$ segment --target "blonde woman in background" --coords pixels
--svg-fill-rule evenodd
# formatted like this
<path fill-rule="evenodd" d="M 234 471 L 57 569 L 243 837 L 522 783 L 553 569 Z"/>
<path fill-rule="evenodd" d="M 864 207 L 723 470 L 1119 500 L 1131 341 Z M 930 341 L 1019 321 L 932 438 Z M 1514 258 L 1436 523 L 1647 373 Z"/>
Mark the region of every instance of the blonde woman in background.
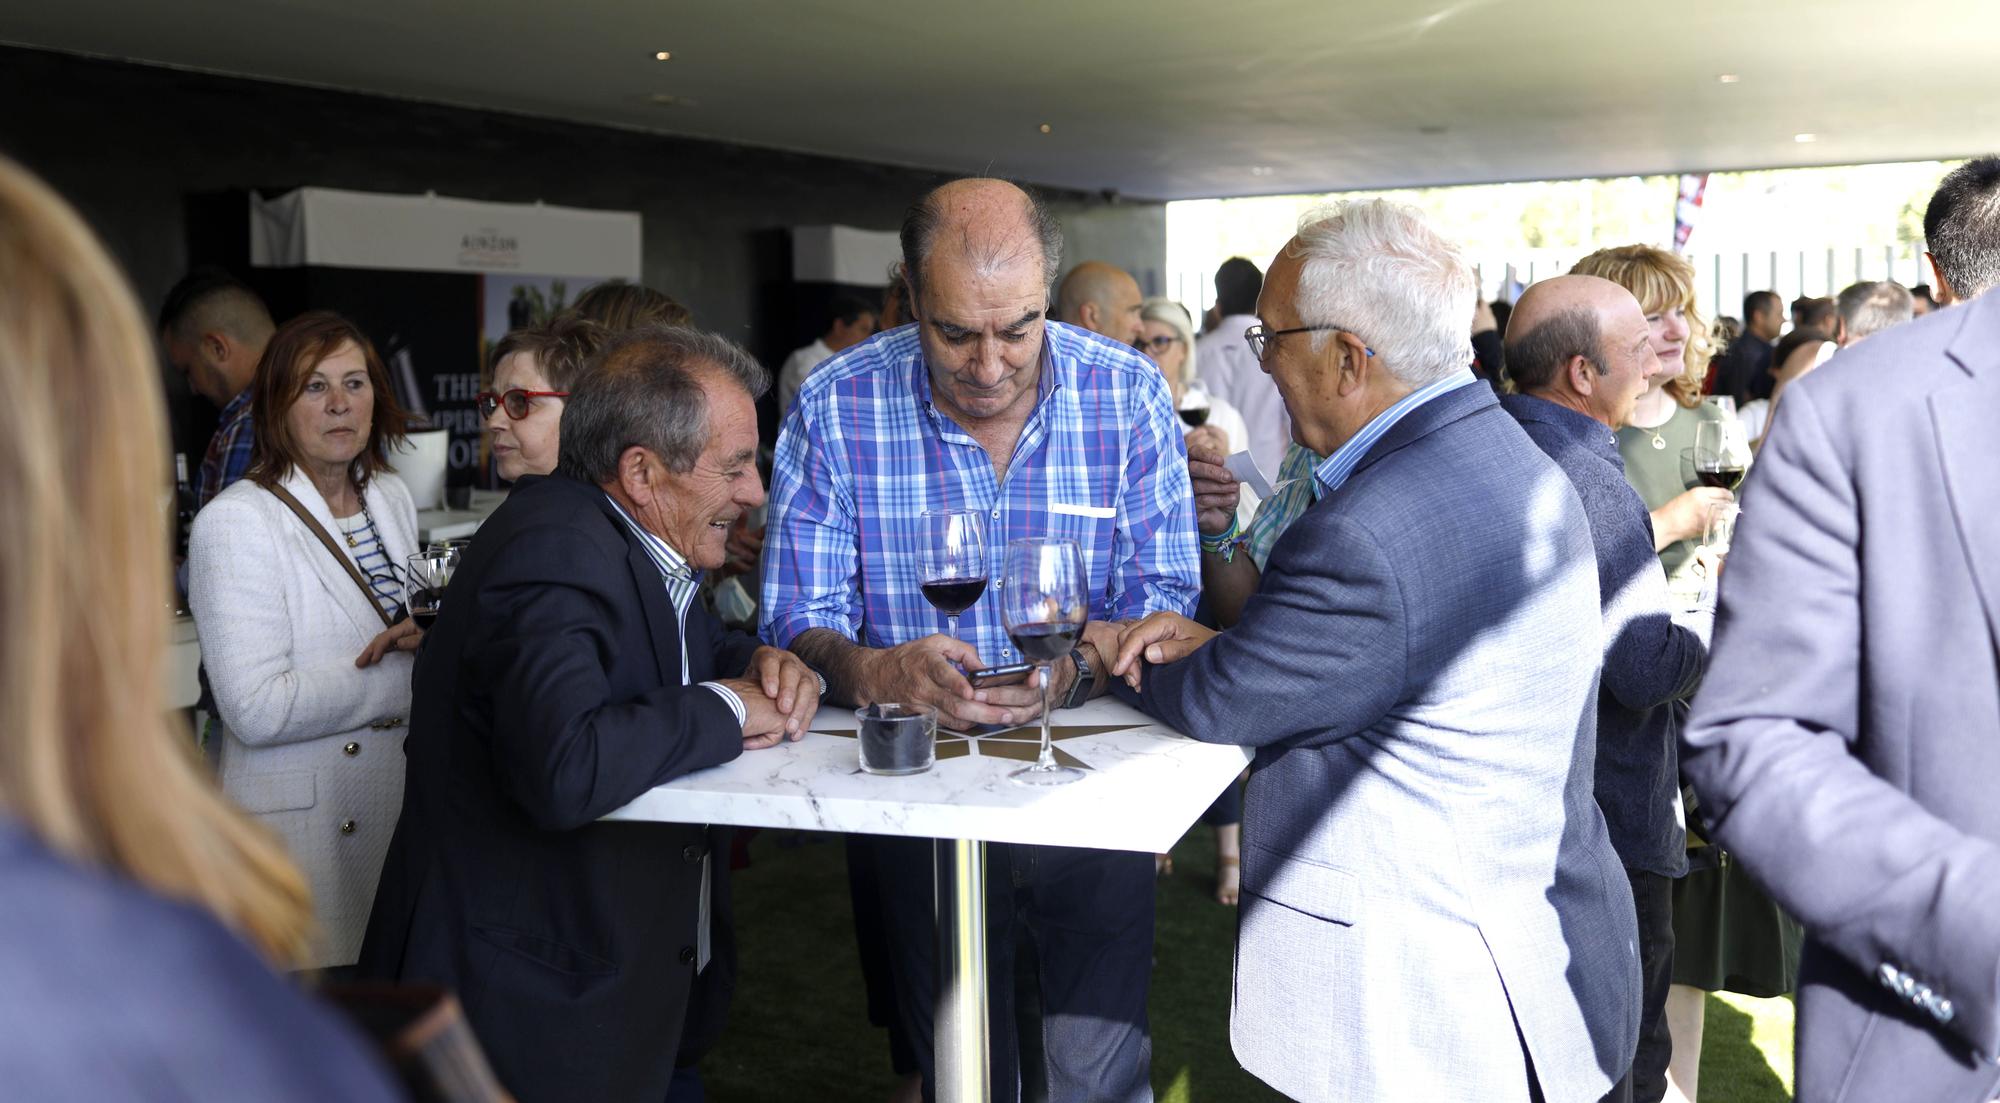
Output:
<path fill-rule="evenodd" d="M 1167 381 L 1177 410 L 1188 387 L 1197 381 L 1195 340 L 1191 317 L 1178 301 L 1162 296 L 1145 299 L 1141 309 L 1142 328 L 1138 346 L 1160 369 Z M 1209 392 L 1210 410 L 1206 423 L 1185 433 L 1186 444 L 1191 450 L 1200 447 L 1226 458 L 1229 454 L 1249 448 L 1247 426 L 1239 411 L 1213 392 Z M 1239 524 L 1247 530 L 1259 500 L 1245 485 L 1237 508 Z"/>
<path fill-rule="evenodd" d="M 277 843 L 226 803 L 202 774 L 165 699 L 169 584 L 164 418 L 152 344 L 124 279 L 77 215 L 41 183 L 0 157 L 0 379 L 9 397 L 0 410 L 0 687 L 0 1095 L 28 1099 L 386 1100 L 399 1097 L 356 1036 L 277 974 L 301 964 L 311 941 L 306 885 Z"/>
<path fill-rule="evenodd" d="M 1654 350 L 1664 363 L 1680 365 L 1679 373 L 1661 372 L 1638 402 L 1630 423 L 1617 434 L 1627 477 L 1652 512 L 1657 547 L 1670 575 L 1690 557 L 1692 546 L 1702 537 L 1708 503 L 1732 498 L 1727 490 L 1704 488 L 1684 491 L 1679 450 L 1693 447 L 1696 424 L 1722 414 L 1699 398 L 1712 348 L 1695 304 L 1694 269 L 1687 260 L 1659 248 L 1633 245 L 1599 251 L 1579 262 L 1572 271 L 1618 282 L 1638 299 L 1652 328 Z M 1673 1042 L 1667 1100 L 1690 1103 L 1696 1099 L 1707 991 L 1729 991 L 1757 997 L 1779 996 L 1794 989 L 1802 940 L 1800 930 L 1727 856 L 1699 837 L 1692 822 L 1689 833 L 1689 873 L 1674 881 L 1672 899 L 1674 937 L 1673 982 L 1666 1005 L 1666 1020 Z M 1685 702 L 1676 706 L 1685 720 Z"/>
<path fill-rule="evenodd" d="M 1714 350 L 1706 324 L 1696 309 L 1693 266 L 1685 259 L 1655 247 L 1636 245 L 1601 250 L 1579 261 L 1572 272 L 1606 278 L 1626 288 L 1639 301 L 1651 327 L 1653 349 L 1664 365 L 1680 370 L 1659 372 L 1635 405 L 1629 424 L 1616 433 L 1627 477 L 1651 512 L 1657 548 L 1670 580 L 1682 572 L 1704 532 L 1709 507 L 1734 497 L 1729 491 L 1717 488 L 1685 489 L 1681 452 L 1694 446 L 1698 424 L 1724 415 L 1702 401 L 1702 385 Z"/>

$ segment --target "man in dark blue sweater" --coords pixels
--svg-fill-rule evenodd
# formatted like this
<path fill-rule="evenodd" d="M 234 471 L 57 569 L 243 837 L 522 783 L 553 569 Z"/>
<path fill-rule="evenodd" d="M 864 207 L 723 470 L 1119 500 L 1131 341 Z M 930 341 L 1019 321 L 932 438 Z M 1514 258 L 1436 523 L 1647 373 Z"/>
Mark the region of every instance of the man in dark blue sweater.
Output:
<path fill-rule="evenodd" d="M 1705 631 L 1677 624 L 1646 506 L 1626 480 L 1614 433 L 1661 366 L 1650 347 L 1648 322 L 1634 297 L 1619 285 L 1592 276 L 1565 276 L 1537 283 L 1522 296 L 1509 323 L 1505 353 L 1510 376 L 1521 393 L 1504 397 L 1503 405 L 1572 482 L 1590 523 L 1605 627 L 1605 650 L 1599 690 L 1595 794 L 1631 883 L 1639 924 L 1643 1001 L 1638 1055 L 1633 1068 L 1606 1099 L 1656 1101 L 1664 1096 L 1671 1045 L 1663 1010 L 1672 972 L 1671 880 L 1686 873 L 1684 816 L 1679 797 L 1675 707 L 1696 689 L 1705 656 Z"/>

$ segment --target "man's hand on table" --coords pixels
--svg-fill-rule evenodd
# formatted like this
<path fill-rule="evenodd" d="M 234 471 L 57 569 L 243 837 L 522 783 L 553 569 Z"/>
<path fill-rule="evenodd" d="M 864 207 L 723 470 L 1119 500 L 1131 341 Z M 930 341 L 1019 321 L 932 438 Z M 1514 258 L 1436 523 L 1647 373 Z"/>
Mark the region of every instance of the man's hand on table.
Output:
<path fill-rule="evenodd" d="M 1203 535 L 1218 536 L 1227 531 L 1237 511 L 1241 494 L 1240 483 L 1227 466 L 1227 457 L 1219 452 L 1189 447 L 1189 474 L 1195 501 L 1198 529 Z"/>
<path fill-rule="evenodd" d="M 1158 612 L 1138 621 L 1108 626 L 1119 633 L 1113 650 L 1107 652 L 1103 643 L 1098 644 L 1100 653 L 1115 655 L 1110 668 L 1112 675 L 1123 677 L 1131 688 L 1138 690 L 1141 685 L 1141 660 L 1148 664 L 1161 665 L 1175 661 L 1192 653 L 1218 633 L 1176 613 Z"/>
<path fill-rule="evenodd" d="M 936 634 L 891 648 L 867 652 L 863 670 L 863 693 L 870 701 L 928 705 L 938 710 L 940 725 L 960 730 L 988 724 L 1018 725 L 1040 717 L 1041 691 L 1032 677 L 1021 684 L 974 689 L 960 668 L 967 672 L 986 668 L 975 648 L 952 637 Z M 1057 686 L 1063 683 L 1062 671 L 1058 669 Z M 1058 667 L 1070 667 L 1066 659 Z M 1057 699 L 1052 685 L 1051 700 Z"/>
<path fill-rule="evenodd" d="M 743 677 L 722 682 L 742 699 L 746 714 L 743 730 L 744 750 L 764 749 L 787 739 L 794 741 L 800 739 L 817 710 L 819 702 L 819 682 L 813 671 L 797 655 L 768 646 L 757 649 Z"/>

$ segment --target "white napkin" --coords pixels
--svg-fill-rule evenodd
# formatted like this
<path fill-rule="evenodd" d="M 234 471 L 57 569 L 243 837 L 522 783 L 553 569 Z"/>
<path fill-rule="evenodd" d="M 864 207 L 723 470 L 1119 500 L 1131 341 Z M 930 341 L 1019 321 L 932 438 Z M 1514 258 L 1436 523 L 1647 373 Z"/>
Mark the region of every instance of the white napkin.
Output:
<path fill-rule="evenodd" d="M 1245 450 L 1234 453 L 1228 457 L 1227 468 L 1241 482 L 1247 484 L 1253 493 L 1260 499 L 1270 497 L 1273 492 L 1272 484 L 1258 466 L 1250 451 Z"/>

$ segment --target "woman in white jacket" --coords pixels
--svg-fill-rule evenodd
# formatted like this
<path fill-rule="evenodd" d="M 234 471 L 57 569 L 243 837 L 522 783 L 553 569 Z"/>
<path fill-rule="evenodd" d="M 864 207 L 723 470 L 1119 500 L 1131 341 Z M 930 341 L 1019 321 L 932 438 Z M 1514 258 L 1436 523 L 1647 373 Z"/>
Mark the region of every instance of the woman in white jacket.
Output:
<path fill-rule="evenodd" d="M 199 512 L 189 541 L 190 598 L 207 673 L 225 731 L 218 748 L 220 780 L 229 797 L 280 835 L 311 883 L 319 937 L 309 965 L 338 968 L 355 962 L 385 852 L 399 814 L 404 772 L 401 746 L 411 690 L 411 651 L 420 636 L 401 611 L 403 562 L 417 550 L 413 498 L 384 464 L 406 421 L 371 342 L 351 322 L 328 312 L 310 312 L 288 323 L 273 336 L 252 383 L 254 446 L 249 472 Z"/>

